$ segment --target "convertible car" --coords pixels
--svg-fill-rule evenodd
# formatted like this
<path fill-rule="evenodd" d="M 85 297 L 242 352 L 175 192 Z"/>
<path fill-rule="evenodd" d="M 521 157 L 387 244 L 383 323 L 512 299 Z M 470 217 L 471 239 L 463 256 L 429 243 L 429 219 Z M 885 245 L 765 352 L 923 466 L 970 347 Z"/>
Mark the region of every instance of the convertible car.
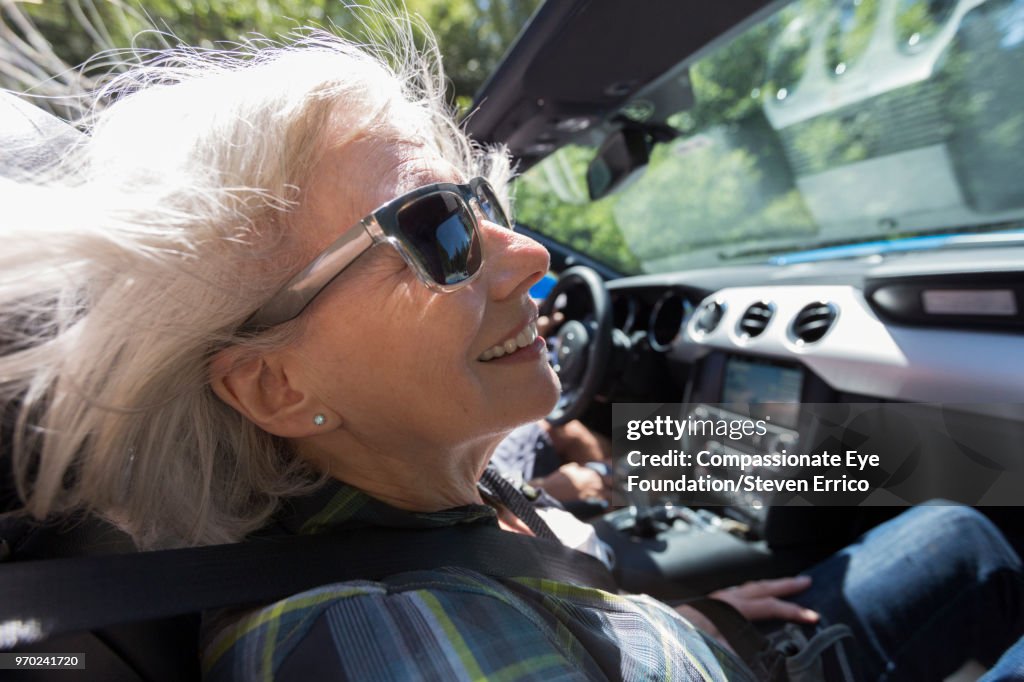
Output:
<path fill-rule="evenodd" d="M 797 572 L 906 506 L 935 493 L 980 507 L 1021 548 L 1024 529 L 1018 480 L 1024 451 L 1024 186 L 1024 0 L 800 0 L 796 2 L 553 0 L 542 4 L 477 97 L 465 124 L 477 141 L 508 144 L 521 172 L 512 189 L 518 227 L 551 250 L 552 274 L 535 291 L 544 311 L 565 318 L 548 343 L 565 392 L 550 420 L 577 419 L 615 442 L 614 504 L 586 510 L 599 535 L 616 553 L 615 575 L 622 588 L 668 599 L 692 596 L 749 579 Z M 196 614 L 165 607 L 173 593 L 151 611 L 145 624 L 115 623 L 18 648 L 26 652 L 85 651 L 91 679 L 178 680 L 198 676 L 195 653 Z M 845 448 L 879 442 L 901 459 L 850 497 L 804 495 L 739 485 L 735 468 L 720 463 L 818 449 L 829 441 Z M 130 551 L 125 539 L 101 523 L 80 522 L 26 531 L 24 525 L 0 525 L 0 560 L 11 563 Z M 657 468 L 630 455 L 628 423 L 653 414 L 683 420 L 762 421 L 766 429 L 733 437 L 690 433 L 683 445 L 706 458 Z M 630 483 L 688 477 L 707 482 L 699 496 L 686 489 Z M 22 107 L 4 121 L 22 120 L 15 138 L 41 126 Z M 771 480 L 770 463 L 746 472 Z M 59 612 L 66 592 L 54 592 L 50 611 Z M 35 671 L 36 679 L 75 673 Z M 11 503 L 0 478 L 0 502 Z M 964 459 L 966 469 L 943 469 Z"/>
<path fill-rule="evenodd" d="M 667 597 L 689 596 L 744 579 L 792 572 L 908 505 L 938 496 L 979 506 L 1021 547 L 1020 473 L 1024 426 L 1024 155 L 1024 3 L 1019 0 L 840 0 L 829 2 L 642 3 L 625 12 L 621 3 L 579 0 L 544 4 L 480 94 L 466 125 L 479 141 L 507 143 L 521 166 L 513 200 L 519 228 L 548 246 L 559 278 L 543 304 L 569 320 L 549 343 L 565 392 L 552 420 L 576 417 L 616 441 L 617 508 L 591 521 L 615 551 L 622 586 Z M 789 452 L 819 452 L 830 443 L 849 449 L 868 443 L 893 465 L 855 496 L 782 494 L 739 484 L 739 469 L 721 464 Z M 676 442 L 708 456 L 672 470 L 627 456 L 633 447 L 624 435 L 628 420 L 647 414 L 710 419 L 771 419 L 767 432 L 734 438 L 696 436 Z M 683 478 L 706 481 L 710 494 L 634 485 L 642 480 Z M 753 473 L 772 478 L 767 464 Z"/>

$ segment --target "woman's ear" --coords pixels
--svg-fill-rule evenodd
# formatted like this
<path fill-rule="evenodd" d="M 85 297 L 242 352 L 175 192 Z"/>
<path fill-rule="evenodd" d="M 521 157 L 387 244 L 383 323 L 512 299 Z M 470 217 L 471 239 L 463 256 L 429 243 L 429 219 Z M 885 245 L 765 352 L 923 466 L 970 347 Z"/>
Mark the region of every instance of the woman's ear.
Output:
<path fill-rule="evenodd" d="M 324 406 L 291 373 L 286 359 L 280 354 L 270 354 L 255 356 L 243 356 L 240 348 L 228 348 L 217 353 L 210 362 L 209 377 L 212 389 L 219 398 L 268 433 L 286 438 L 298 438 L 328 431 L 324 424 L 337 424 L 339 420 L 328 417 Z"/>

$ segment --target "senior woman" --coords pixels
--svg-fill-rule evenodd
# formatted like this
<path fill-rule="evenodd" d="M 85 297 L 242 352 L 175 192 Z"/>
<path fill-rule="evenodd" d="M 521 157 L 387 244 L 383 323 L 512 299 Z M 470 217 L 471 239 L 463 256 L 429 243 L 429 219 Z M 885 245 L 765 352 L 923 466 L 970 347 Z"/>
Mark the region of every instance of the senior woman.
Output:
<path fill-rule="evenodd" d="M 544 248 L 509 229 L 504 196 L 509 167 L 504 153 L 475 149 L 448 117 L 437 62 L 400 49 L 398 65 L 341 40 L 315 34 L 289 47 L 253 46 L 228 53 L 179 50 L 161 54 L 111 81 L 97 96 L 107 104 L 90 122 L 89 137 L 55 168 L 4 184 L 4 248 L 0 253 L 0 312 L 11 351 L 0 359 L 5 399 L 22 401 L 14 467 L 26 508 L 38 517 L 84 508 L 113 521 L 144 548 L 235 542 L 252 533 L 314 533 L 374 527 L 428 528 L 476 523 L 526 535 L 552 534 L 529 510 L 515 512 L 479 482 L 493 449 L 514 427 L 545 415 L 557 400 L 558 381 L 546 363 L 528 290 L 549 267 Z M 273 603 L 209 615 L 204 628 L 204 668 L 209 679 L 747 679 L 743 663 L 715 639 L 713 626 L 692 609 L 535 578 L 499 578 L 455 566 L 372 581 L 332 584 Z M 860 667 L 871 678 L 932 679 L 968 656 L 990 656 L 1021 632 L 1020 561 L 988 522 L 968 509 L 943 506 L 920 509 L 876 530 L 805 577 L 751 584 L 716 594 L 749 617 L 849 623 L 858 639 Z M 547 515 L 562 539 L 581 531 L 563 516 Z"/>

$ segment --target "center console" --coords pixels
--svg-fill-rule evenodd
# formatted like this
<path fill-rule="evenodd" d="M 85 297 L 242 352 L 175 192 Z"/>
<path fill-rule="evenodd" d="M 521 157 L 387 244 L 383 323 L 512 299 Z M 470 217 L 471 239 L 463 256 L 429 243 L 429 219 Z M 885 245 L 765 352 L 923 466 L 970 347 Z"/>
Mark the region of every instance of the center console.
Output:
<path fill-rule="evenodd" d="M 616 551 L 619 579 L 624 587 L 656 592 L 663 598 L 685 598 L 751 579 L 792 574 L 829 553 L 832 541 L 845 535 L 832 521 L 829 509 L 814 509 L 822 528 L 815 532 L 807 518 L 809 508 L 773 507 L 772 492 L 700 492 L 699 503 L 691 493 L 657 493 L 593 521 L 600 537 Z M 799 451 L 802 433 L 813 430 L 810 423 L 801 423 L 801 402 L 833 402 L 838 397 L 826 384 L 801 366 L 734 354 L 714 353 L 704 358 L 691 376 L 683 412 L 674 418 L 691 422 L 757 423 L 764 428 L 731 430 L 727 433 L 686 433 L 677 446 L 688 453 L 707 452 L 699 461 L 670 475 L 660 469 L 658 476 L 682 475 L 719 481 L 740 476 L 737 468 L 718 464 L 731 455 L 764 455 Z M 783 475 L 771 467 L 760 467 L 755 472 L 763 478 Z M 672 579 L 656 579 L 652 590 L 652 577 L 667 576 Z"/>
<path fill-rule="evenodd" d="M 707 420 L 731 422 L 756 422 L 764 428 L 749 432 L 740 430 L 729 433 L 727 437 L 689 437 L 682 446 L 691 452 L 707 451 L 710 456 L 694 465 L 692 475 L 696 477 L 709 476 L 715 479 L 736 479 L 740 474 L 739 469 L 719 464 L 734 458 L 728 456 L 777 454 L 795 451 L 799 443 L 800 403 L 806 376 L 802 368 L 736 356 L 726 356 L 720 379 L 714 383 L 721 387 L 714 403 L 696 403 L 688 417 L 692 420 Z M 757 532 L 763 531 L 770 499 L 769 493 L 736 491 L 732 492 L 710 492 L 708 502 L 723 506 L 723 513 L 746 523 Z M 760 467 L 753 472 L 763 477 L 776 476 L 781 472 L 770 467 Z"/>

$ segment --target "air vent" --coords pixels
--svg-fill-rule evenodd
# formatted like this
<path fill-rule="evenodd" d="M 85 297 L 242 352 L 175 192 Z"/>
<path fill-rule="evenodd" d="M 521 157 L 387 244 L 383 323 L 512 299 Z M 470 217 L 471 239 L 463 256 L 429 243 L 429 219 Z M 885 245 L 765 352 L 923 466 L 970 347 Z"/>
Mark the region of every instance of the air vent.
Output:
<path fill-rule="evenodd" d="M 753 304 L 749 306 L 742 316 L 738 324 L 738 331 L 741 336 L 748 338 L 756 337 L 763 333 L 771 320 L 774 313 L 774 308 L 773 304 L 762 301 Z"/>
<path fill-rule="evenodd" d="M 704 305 L 700 310 L 694 323 L 695 330 L 704 334 L 709 333 L 717 327 L 725 313 L 725 305 L 717 301 L 714 301 Z"/>
<path fill-rule="evenodd" d="M 838 310 L 834 304 L 826 302 L 817 302 L 806 306 L 795 316 L 791 329 L 794 338 L 800 343 L 808 344 L 817 342 L 829 331 L 837 316 Z"/>

